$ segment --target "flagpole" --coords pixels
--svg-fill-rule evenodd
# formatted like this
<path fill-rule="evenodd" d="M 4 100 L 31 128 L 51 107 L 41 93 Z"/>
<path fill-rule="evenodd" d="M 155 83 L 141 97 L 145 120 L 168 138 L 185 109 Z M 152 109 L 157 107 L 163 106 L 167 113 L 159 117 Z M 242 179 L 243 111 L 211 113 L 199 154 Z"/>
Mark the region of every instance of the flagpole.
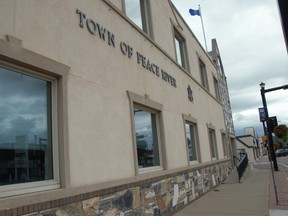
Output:
<path fill-rule="evenodd" d="M 199 7 L 201 21 L 203 33 L 204 39 L 205 44 L 206 52 L 208 52 L 207 46 L 205 32 L 203 23 L 202 14 L 202 13 L 200 5 L 198 5 Z"/>

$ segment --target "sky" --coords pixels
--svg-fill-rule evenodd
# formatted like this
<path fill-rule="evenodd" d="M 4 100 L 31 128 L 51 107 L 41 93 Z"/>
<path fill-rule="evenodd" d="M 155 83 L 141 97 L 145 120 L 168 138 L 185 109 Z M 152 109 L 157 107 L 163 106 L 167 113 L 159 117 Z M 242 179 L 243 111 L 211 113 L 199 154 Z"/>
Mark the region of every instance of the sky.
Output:
<path fill-rule="evenodd" d="M 259 83 L 264 82 L 266 89 L 272 88 L 288 84 L 288 57 L 285 43 L 278 8 L 277 0 L 223 0 L 219 1 L 215 0 L 171 0 L 184 19 L 205 50 L 205 43 L 200 16 L 190 16 L 189 9 L 198 9 L 200 4 L 208 51 L 211 51 L 211 39 L 216 38 L 228 84 L 230 98 L 236 136 L 244 135 L 244 128 L 253 127 L 261 138 L 263 134 L 263 126 L 259 119 L 258 108 L 263 107 L 260 91 Z M 277 90 L 265 94 L 266 98 L 269 116 L 277 116 L 278 124 L 284 124 L 288 125 L 288 90 Z"/>

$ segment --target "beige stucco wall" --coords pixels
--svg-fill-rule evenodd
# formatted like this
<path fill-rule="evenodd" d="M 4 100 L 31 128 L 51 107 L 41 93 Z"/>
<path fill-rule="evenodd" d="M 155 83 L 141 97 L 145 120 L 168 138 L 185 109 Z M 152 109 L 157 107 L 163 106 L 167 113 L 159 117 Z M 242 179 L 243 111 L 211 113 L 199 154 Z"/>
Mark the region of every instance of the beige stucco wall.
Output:
<path fill-rule="evenodd" d="M 216 70 L 200 45 L 192 39 L 190 33 L 180 19 L 178 20 L 183 28 L 183 33 L 188 44 L 188 50 L 191 76 L 187 75 L 174 61 L 175 57 L 171 21 L 166 17 L 170 14 L 172 21 L 176 22 L 166 2 L 151 1 L 153 11 L 160 7 L 165 7 L 165 12 L 158 13 L 153 24 L 155 42 L 152 42 L 142 34 L 130 23 L 102 1 L 18 0 L 5 0 L 0 2 L 0 38 L 4 39 L 5 35 L 9 34 L 22 40 L 23 47 L 37 53 L 48 57 L 71 67 L 68 79 L 68 132 L 70 179 L 72 187 L 93 184 L 136 176 L 133 151 L 133 138 L 127 90 L 142 96 L 148 95 L 150 99 L 163 105 L 163 113 L 165 144 L 167 163 L 167 169 L 179 168 L 188 166 L 187 153 L 184 132 L 182 114 L 190 115 L 198 121 L 198 128 L 202 162 L 211 162 L 207 124 L 213 125 L 216 129 L 219 158 L 224 159 L 220 129 L 225 129 L 222 106 L 214 97 L 214 90 L 211 72 Z M 85 25 L 83 29 L 79 25 L 79 16 L 76 12 L 77 7 L 88 16 L 115 35 L 115 47 L 108 45 L 107 41 L 100 39 L 98 33 L 94 35 L 90 34 Z M 177 81 L 177 89 L 164 81 L 137 63 L 136 51 L 140 52 L 147 58 L 174 77 Z M 198 61 L 199 55 L 206 63 L 211 95 L 199 85 L 200 79 Z M 121 52 L 119 45 L 121 40 L 133 47 L 133 56 L 129 58 Z M 188 85 L 192 87 L 194 99 L 192 103 L 188 101 L 187 94 Z M 164 50 L 159 50 L 158 43 Z"/>
<path fill-rule="evenodd" d="M 247 153 L 248 159 L 251 162 L 256 162 L 254 161 L 258 160 L 256 151 L 257 151 L 256 139 L 251 136 L 246 136 L 248 137 L 240 137 L 239 139 L 245 143 L 245 144 L 249 146 L 250 147 L 248 147 L 244 145 L 236 139 L 237 150 L 238 149 L 245 149 L 246 153 Z"/>

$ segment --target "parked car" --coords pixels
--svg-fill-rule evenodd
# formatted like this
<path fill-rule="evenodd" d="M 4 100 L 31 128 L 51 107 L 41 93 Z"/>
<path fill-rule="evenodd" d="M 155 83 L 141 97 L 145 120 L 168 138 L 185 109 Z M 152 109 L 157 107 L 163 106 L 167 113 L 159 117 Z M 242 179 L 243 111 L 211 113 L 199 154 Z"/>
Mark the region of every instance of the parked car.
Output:
<path fill-rule="evenodd" d="M 288 149 L 280 149 L 276 150 L 275 155 L 276 153 L 276 157 L 287 156 L 288 154 Z"/>

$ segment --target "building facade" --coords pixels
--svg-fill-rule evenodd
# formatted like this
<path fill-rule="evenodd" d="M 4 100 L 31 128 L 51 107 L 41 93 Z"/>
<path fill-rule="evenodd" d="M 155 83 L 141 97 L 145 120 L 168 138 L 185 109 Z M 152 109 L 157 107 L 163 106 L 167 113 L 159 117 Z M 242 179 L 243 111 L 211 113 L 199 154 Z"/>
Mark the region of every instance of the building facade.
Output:
<path fill-rule="evenodd" d="M 236 137 L 236 142 L 238 154 L 238 158 L 241 159 L 241 157 L 239 154 L 239 152 L 244 152 L 247 154 L 249 162 L 254 162 L 258 160 L 261 156 L 261 150 L 258 144 L 258 139 L 252 135 L 250 134 L 247 135 L 239 136 Z"/>
<path fill-rule="evenodd" d="M 282 26 L 282 27 L 284 38 L 286 45 L 287 53 L 288 51 L 288 20 L 287 22 L 288 18 L 288 14 L 287 16 L 288 12 L 288 5 L 287 1 L 283 0 L 278 0 L 278 6 L 280 18 Z"/>
<path fill-rule="evenodd" d="M 224 139 L 227 135 L 217 67 L 199 43 L 179 13 L 170 1 L 140 1 L 122 0 L 74 1 L 5 0 L 0 2 L 0 153 L 0 215 L 169 215 L 214 188 L 225 179 L 232 169 L 231 154 L 228 150 L 231 144 Z"/>
<path fill-rule="evenodd" d="M 237 149 L 235 141 L 235 133 L 233 120 L 232 111 L 230 100 L 227 78 L 225 74 L 224 67 L 216 39 L 212 39 L 212 49 L 209 53 L 210 56 L 216 67 L 217 71 L 217 78 L 218 79 L 214 78 L 214 81 L 216 89 L 215 88 L 216 97 L 220 100 L 221 100 L 223 107 L 223 111 L 225 124 L 226 136 L 223 135 L 223 139 L 228 143 L 228 148 L 224 151 L 226 156 L 231 155 L 237 156 L 237 152 L 236 149 Z"/>

